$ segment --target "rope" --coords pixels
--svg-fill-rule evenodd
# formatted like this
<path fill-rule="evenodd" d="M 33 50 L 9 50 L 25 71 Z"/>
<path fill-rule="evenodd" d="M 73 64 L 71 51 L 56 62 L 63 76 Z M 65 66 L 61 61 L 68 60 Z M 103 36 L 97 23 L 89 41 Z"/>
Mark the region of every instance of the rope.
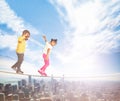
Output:
<path fill-rule="evenodd" d="M 5 71 L 0 71 L 0 73 L 12 74 L 17 75 L 29 76 L 40 77 L 47 77 L 60 78 L 82 78 L 80 79 L 85 78 L 109 78 L 113 77 L 111 78 L 116 77 L 120 77 L 120 73 L 108 74 L 97 75 L 89 76 L 63 76 L 65 75 L 61 76 L 52 76 L 54 75 L 48 76 L 42 76 L 38 75 L 24 74 L 17 73 Z"/>
<path fill-rule="evenodd" d="M 52 75 L 50 76 L 46 76 L 36 75 L 26 74 L 22 73 L 24 74 L 11 72 L 5 71 L 0 71 L 0 73 L 12 74 L 17 75 L 29 76 L 40 77 L 53 77 Z M 61 78 L 63 77 L 57 76 L 54 77 L 56 78 Z"/>

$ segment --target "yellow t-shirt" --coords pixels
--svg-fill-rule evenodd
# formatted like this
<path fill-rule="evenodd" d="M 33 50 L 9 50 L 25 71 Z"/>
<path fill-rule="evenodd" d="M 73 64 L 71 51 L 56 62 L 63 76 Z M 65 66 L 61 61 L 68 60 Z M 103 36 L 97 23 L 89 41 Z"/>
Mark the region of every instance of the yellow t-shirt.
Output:
<path fill-rule="evenodd" d="M 16 52 L 19 53 L 24 53 L 25 51 L 26 45 L 26 41 L 25 41 L 23 36 L 21 36 L 18 38 L 18 42 Z"/>

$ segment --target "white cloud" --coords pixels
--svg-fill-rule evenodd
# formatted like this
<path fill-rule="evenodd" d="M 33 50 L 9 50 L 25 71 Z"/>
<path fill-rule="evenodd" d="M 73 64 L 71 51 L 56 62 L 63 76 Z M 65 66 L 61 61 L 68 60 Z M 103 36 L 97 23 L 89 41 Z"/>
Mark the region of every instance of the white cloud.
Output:
<path fill-rule="evenodd" d="M 19 32 L 21 32 L 24 28 L 23 22 L 24 23 L 22 19 L 20 17 L 16 17 L 18 16 L 14 13 L 15 12 L 11 10 L 9 6 L 5 1 L 6 0 L 1 0 L 0 3 L 0 10 L 1 8 L 0 12 L 0 16 L 1 14 L 0 19 L 0 23 L 5 24 L 7 24 L 8 28 L 10 28 L 14 31 L 18 33 Z"/>
<path fill-rule="evenodd" d="M 12 47 L 8 44 L 5 44 L 4 40 L 4 39 L 8 38 L 7 40 L 9 41 L 7 42 L 11 41 L 10 43 L 14 42 L 15 43 L 16 43 L 14 39 L 14 38 L 16 34 L 17 38 L 20 34 L 21 36 L 22 31 L 25 29 L 31 30 L 30 31 L 30 33 L 33 34 L 39 34 L 37 33 L 42 34 L 40 33 L 39 33 L 37 29 L 36 29 L 31 25 L 24 21 L 21 17 L 17 16 L 17 15 L 9 6 L 5 1 L 6 0 L 0 0 L 0 24 L 6 24 L 8 28 L 10 28 L 14 33 L 15 31 L 15 35 L 13 37 L 13 40 L 9 40 L 11 37 L 12 39 L 12 36 L 8 35 L 5 35 L 9 33 L 5 32 L 4 32 L 0 29 L 0 36 L 2 37 L 1 42 L 4 42 L 3 44 L 1 43 L 1 44 L 10 47 L 8 46 Z M 41 44 L 37 41 L 32 38 L 30 40 L 34 43 L 40 46 L 42 46 L 42 44 Z M 4 36 L 1 34 L 2 33 L 4 33 Z"/>
<path fill-rule="evenodd" d="M 65 25 L 66 26 L 66 30 L 64 34 L 63 42 L 61 42 L 61 46 L 58 46 L 60 50 L 59 50 L 54 54 L 61 60 L 61 64 L 58 64 L 59 68 L 60 67 L 62 63 L 63 67 L 62 66 L 63 71 L 62 74 L 67 73 L 90 73 L 95 72 L 99 70 L 102 71 L 101 67 L 97 65 L 100 63 L 97 60 L 96 62 L 97 54 L 102 53 L 106 53 L 110 52 L 111 49 L 115 49 L 120 45 L 116 42 L 120 39 L 120 31 L 115 31 L 117 32 L 111 31 L 118 25 L 119 25 L 120 20 L 120 15 L 113 17 L 113 13 L 114 13 L 120 9 L 119 4 L 120 4 L 119 0 L 108 1 L 105 5 L 102 1 L 95 0 L 85 1 L 81 3 L 81 0 L 50 0 L 51 2 L 56 8 L 59 14 L 60 14 L 61 20 Z M 17 16 L 17 15 L 9 6 L 4 0 L 0 0 L 0 24 L 6 24 L 8 28 L 12 29 L 13 31 L 17 33 L 15 37 L 15 35 L 11 36 L 6 34 L 3 36 L 0 30 L 0 39 L 1 37 L 0 43 L 0 47 L 5 48 L 3 47 L 8 47 L 13 50 L 14 49 L 15 49 L 17 39 L 16 38 L 17 35 L 20 34 L 23 29 L 29 29 L 32 34 L 38 34 L 38 31 L 32 26 L 25 22 L 22 18 Z M 28 46 L 26 52 L 26 56 L 32 61 L 41 62 L 41 58 L 42 53 L 38 50 L 31 50 L 30 47 L 32 46 Z M 37 41 L 31 38 L 30 37 L 30 42 L 35 44 L 41 47 L 43 47 L 43 45 Z M 60 71 L 48 69 L 48 72 L 55 71 L 56 74 L 61 72 Z M 56 68 L 55 66 L 51 69 Z"/>
<path fill-rule="evenodd" d="M 38 74 L 38 69 L 40 69 L 40 67 L 36 67 L 36 65 L 34 64 L 32 64 L 28 62 L 24 61 L 21 66 L 21 70 L 25 73 L 23 74 L 36 75 L 40 76 L 39 72 Z M 0 71 L 3 71 L 16 72 L 12 70 L 11 67 L 17 60 L 16 61 L 14 60 L 8 59 L 10 58 L 0 57 L 0 62 L 1 60 L 0 65 Z M 55 76 L 62 76 L 62 74 L 56 74 L 58 73 L 57 70 L 56 70 L 53 68 L 50 67 L 46 70 L 46 74 L 47 72 L 48 76 L 51 76 L 53 74 Z"/>
<path fill-rule="evenodd" d="M 39 75 L 34 65 L 30 63 L 24 61 L 22 65 L 21 66 L 22 71 L 23 70 L 25 74 L 29 74 L 34 75 L 38 74 Z M 14 72 L 11 68 L 11 67 L 16 61 L 3 57 L 0 57 L 0 62 L 1 60 L 0 65 L 0 67 L 5 69 L 2 70 L 4 71 L 9 71 L 7 70 Z"/>
<path fill-rule="evenodd" d="M 28 40 L 25 53 L 25 59 L 26 57 L 25 61 L 27 61 L 27 59 L 31 61 L 30 63 L 32 64 L 35 63 L 39 63 L 39 60 L 41 65 L 42 52 L 41 49 L 42 51 L 41 47 L 42 49 L 43 45 L 37 41 L 31 38 L 32 39 Z M 12 35 L 6 34 L 6 32 L 1 31 L 0 36 L 0 40 L 1 38 L 0 43 L 0 49 L 8 48 L 13 51 L 15 52 L 17 44 L 18 38 L 16 35 Z M 38 50 L 37 48 L 36 50 L 31 47 L 31 44 L 39 46 Z M 28 42 L 30 42 L 29 46 L 28 43 Z M 4 33 L 4 35 L 1 34 Z"/>
<path fill-rule="evenodd" d="M 8 28 L 9 28 L 13 31 L 15 32 L 16 36 L 22 35 L 21 34 L 24 29 L 26 29 L 30 30 L 30 33 L 35 34 L 39 34 L 37 33 L 42 34 L 40 33 L 39 33 L 37 29 L 36 29 L 31 25 L 24 21 L 21 17 L 17 16 L 17 15 L 9 6 L 5 1 L 6 0 L 0 0 L 0 24 L 6 24 Z M 40 46 L 42 45 L 35 40 L 31 38 L 31 41 L 35 43 L 35 44 L 38 43 L 36 44 Z M 3 36 L 1 37 L 5 37 L 4 36 L 6 37 L 6 36 L 6 35 L 5 35 Z M 6 33 L 4 31 L 4 34 Z M 7 38 L 9 36 L 7 35 L 7 36 Z"/>
<path fill-rule="evenodd" d="M 1 36 L 0 34 L 0 40 L 1 38 L 0 43 L 0 48 L 2 48 L 11 47 L 8 49 L 15 50 L 17 43 L 16 45 L 17 40 L 17 36 L 15 35 L 11 36 L 9 35 Z"/>
<path fill-rule="evenodd" d="M 10 48 L 8 49 L 16 51 L 15 50 L 17 45 L 17 41 L 18 35 L 19 37 L 24 29 L 28 29 L 30 31 L 31 35 L 30 39 L 29 40 L 30 44 L 28 45 L 27 46 L 27 50 L 29 50 L 27 54 L 27 56 L 29 59 L 30 60 L 34 60 L 39 61 L 38 55 L 35 55 L 39 53 L 40 54 L 38 50 L 36 50 L 32 49 L 31 44 L 37 45 L 37 46 L 41 48 L 42 47 L 44 46 L 38 41 L 32 38 L 34 37 L 31 36 L 35 35 L 39 34 L 37 33 L 41 34 L 41 32 L 38 32 L 38 30 L 28 23 L 23 19 L 16 14 L 17 13 L 13 11 L 10 7 L 5 0 L 0 0 L 0 24 L 3 25 L 1 24 L 6 24 L 9 30 L 10 29 L 15 33 L 11 34 L 10 33 L 3 31 L 4 30 L 0 29 L 0 48 Z"/>
<path fill-rule="evenodd" d="M 11 75 L 13 78 L 9 80 L 7 79 L 8 80 L 4 80 L 4 82 L 16 81 L 18 79 L 23 79 L 21 78 L 27 79 L 27 76 L 23 75 L 17 75 L 17 76 L 13 74 L 12 74 L 7 74 L 1 71 L 9 71 L 11 73 L 11 72 L 15 73 L 16 72 L 12 70 L 11 67 L 16 61 L 3 57 L 0 57 L 0 62 L 1 60 L 0 65 L 0 73 L 1 77 L 5 78 L 7 77 L 8 79 Z M 100 74 L 94 75 L 80 75 L 80 76 L 77 74 L 73 75 L 67 74 L 69 75 L 64 75 L 65 79 L 67 80 L 71 79 L 69 80 L 112 80 L 116 81 L 114 80 L 119 80 L 120 74 L 120 73 L 116 73 L 112 74 L 106 74 L 98 75 Z M 37 78 L 41 75 L 38 73 L 36 66 L 35 68 L 35 65 L 32 65 L 29 63 L 24 61 L 21 67 L 21 68 L 24 73 L 25 74 L 34 75 L 36 76 L 32 76 L 32 78 L 34 77 L 38 77 Z M 50 67 L 49 67 L 46 72 L 47 72 L 48 76 L 52 76 L 51 75 L 54 77 L 61 77 L 62 79 L 63 75 L 61 72 L 54 69 Z M 56 74 L 51 74 L 54 73 Z M 2 80 L 1 82 L 3 82 Z M 76 77 L 78 78 L 75 78 Z"/>
<path fill-rule="evenodd" d="M 116 13 L 116 11 L 119 11 L 120 7 L 120 2 L 119 0 L 113 1 L 109 1 L 106 3 L 102 1 L 94 0 L 86 1 L 81 3 L 81 1 L 77 0 L 50 0 L 51 2 L 56 8 L 61 17 L 61 19 L 67 27 L 66 29 L 70 31 L 66 31 L 64 34 L 63 42 L 61 42 L 61 50 L 58 50 L 57 54 L 56 52 L 56 55 L 62 62 L 65 68 L 66 67 L 71 67 L 70 72 L 72 72 L 72 71 L 80 73 L 80 72 L 87 72 L 89 73 L 88 69 L 90 66 L 91 67 L 93 71 L 96 67 L 99 68 L 99 62 L 98 64 L 94 64 L 94 63 L 96 60 L 97 54 L 102 53 L 109 53 L 111 49 L 113 49 L 118 48 L 119 44 L 118 45 L 117 41 L 120 40 L 120 30 L 116 31 L 117 32 L 113 31 L 114 28 L 119 25 L 120 19 L 120 15 Z M 69 70 L 69 68 L 65 70 L 68 72 Z M 87 68 L 85 71 L 84 70 L 83 68 Z M 77 68 L 77 69 L 73 69 L 73 68 Z M 61 53 L 62 50 L 62 55 Z"/>
<path fill-rule="evenodd" d="M 18 33 L 19 36 L 23 30 L 26 29 L 30 30 L 30 32 L 34 34 L 38 34 L 38 31 L 32 26 L 26 22 L 20 17 L 17 16 L 17 15 L 9 6 L 5 1 L 6 0 L 0 0 L 0 24 L 6 24 L 8 28 L 12 29 L 14 32 Z"/>

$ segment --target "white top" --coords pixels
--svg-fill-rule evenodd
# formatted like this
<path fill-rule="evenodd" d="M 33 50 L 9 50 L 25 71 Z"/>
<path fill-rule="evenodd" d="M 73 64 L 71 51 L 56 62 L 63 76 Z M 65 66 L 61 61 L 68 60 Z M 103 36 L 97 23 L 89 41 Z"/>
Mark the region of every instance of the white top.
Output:
<path fill-rule="evenodd" d="M 47 54 L 47 50 L 50 49 L 50 53 L 52 48 L 52 47 L 50 43 L 48 42 L 46 42 L 46 44 L 43 50 L 43 53 L 46 54 Z"/>

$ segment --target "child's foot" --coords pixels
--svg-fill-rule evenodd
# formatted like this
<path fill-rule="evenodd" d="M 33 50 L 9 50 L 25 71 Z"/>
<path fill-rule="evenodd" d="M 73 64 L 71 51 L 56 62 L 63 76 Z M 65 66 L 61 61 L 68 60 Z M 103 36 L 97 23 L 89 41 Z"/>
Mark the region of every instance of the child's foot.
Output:
<path fill-rule="evenodd" d="M 47 76 L 46 72 L 45 74 L 44 72 L 44 76 Z"/>
<path fill-rule="evenodd" d="M 43 76 L 47 76 L 48 75 L 44 72 L 43 71 Z"/>
<path fill-rule="evenodd" d="M 15 71 L 16 71 L 16 67 L 10 67 Z"/>
<path fill-rule="evenodd" d="M 18 71 L 17 69 L 16 73 L 18 73 L 23 74 L 24 72 L 20 70 Z"/>
<path fill-rule="evenodd" d="M 38 72 L 42 75 L 43 75 L 43 71 L 42 70 L 38 70 Z"/>

